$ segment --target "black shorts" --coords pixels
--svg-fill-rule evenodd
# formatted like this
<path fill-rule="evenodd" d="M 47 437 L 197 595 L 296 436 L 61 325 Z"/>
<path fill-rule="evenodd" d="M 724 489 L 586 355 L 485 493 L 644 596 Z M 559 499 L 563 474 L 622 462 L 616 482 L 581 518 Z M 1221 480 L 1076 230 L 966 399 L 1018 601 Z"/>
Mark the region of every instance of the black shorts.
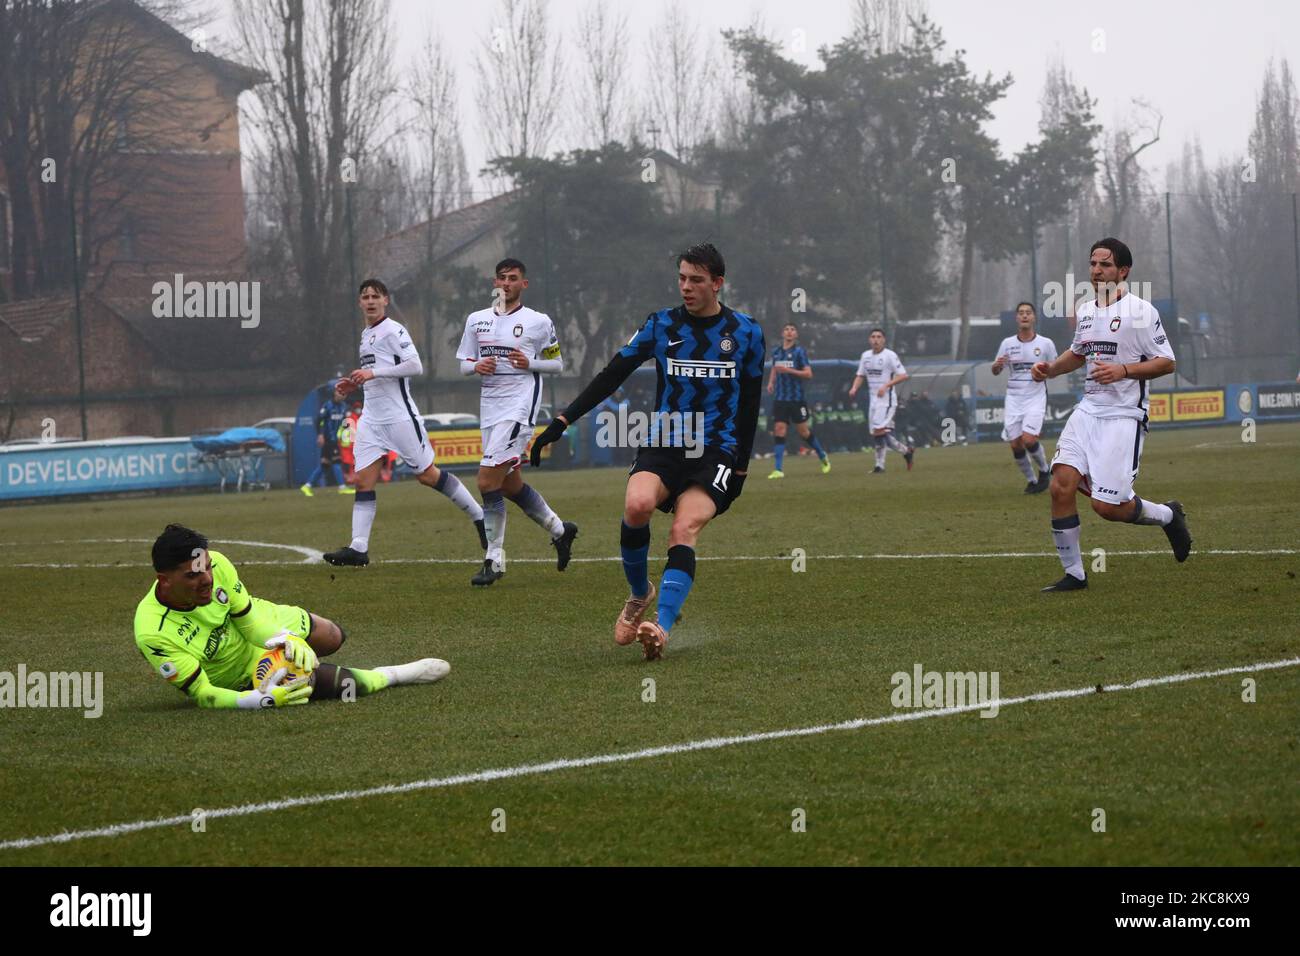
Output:
<path fill-rule="evenodd" d="M 672 513 L 678 496 L 692 484 L 701 486 L 709 495 L 716 507 L 715 516 L 723 514 L 732 503 L 727 487 L 735 465 L 733 455 L 712 446 L 706 446 L 699 457 L 687 458 L 685 448 L 659 448 L 649 447 L 640 449 L 629 473 L 649 472 L 659 477 L 670 494 L 658 507 L 661 511 Z"/>
<path fill-rule="evenodd" d="M 799 401 L 786 401 L 776 400 L 773 406 L 773 422 L 780 422 L 798 424 L 806 422 L 810 417 L 808 408 L 805 402 Z"/>

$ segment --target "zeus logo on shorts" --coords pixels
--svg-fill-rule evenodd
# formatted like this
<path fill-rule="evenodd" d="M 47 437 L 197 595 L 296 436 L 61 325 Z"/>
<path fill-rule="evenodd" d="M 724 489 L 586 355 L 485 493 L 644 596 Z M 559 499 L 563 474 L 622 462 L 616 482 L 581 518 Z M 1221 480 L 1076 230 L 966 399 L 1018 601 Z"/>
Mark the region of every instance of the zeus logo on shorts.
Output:
<path fill-rule="evenodd" d="M 727 379 L 736 377 L 736 363 L 732 361 L 711 361 L 681 360 L 669 357 L 667 363 L 667 373 L 674 376 L 696 378 L 722 378 Z"/>

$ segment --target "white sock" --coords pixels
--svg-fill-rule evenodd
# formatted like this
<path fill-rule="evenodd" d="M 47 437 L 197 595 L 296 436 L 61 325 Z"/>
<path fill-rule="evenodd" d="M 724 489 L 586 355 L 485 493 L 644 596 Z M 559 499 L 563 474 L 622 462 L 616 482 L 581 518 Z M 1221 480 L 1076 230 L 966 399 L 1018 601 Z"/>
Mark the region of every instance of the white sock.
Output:
<path fill-rule="evenodd" d="M 884 437 L 888 447 L 901 454 L 905 454 L 908 450 L 908 446 L 903 444 L 891 433 L 887 433 Z"/>
<path fill-rule="evenodd" d="M 484 519 L 484 513 L 482 508 L 458 479 L 449 472 L 445 470 L 441 472 L 439 482 L 435 485 L 435 489 L 446 496 L 458 507 L 468 515 L 472 522 Z"/>
<path fill-rule="evenodd" d="M 358 492 L 354 501 L 352 516 L 352 532 L 353 538 L 350 546 L 353 550 L 363 553 L 368 553 L 368 542 L 377 508 L 376 495 L 372 492 Z"/>
<path fill-rule="evenodd" d="M 492 492 L 484 492 L 483 497 L 483 517 L 488 544 L 484 558 L 493 562 L 504 572 L 504 563 L 503 544 L 507 517 L 504 497 L 499 490 Z"/>
<path fill-rule="evenodd" d="M 528 484 L 524 484 L 517 494 L 510 496 L 511 500 L 533 520 L 547 531 L 553 539 L 563 534 L 563 523 L 540 494 Z"/>
<path fill-rule="evenodd" d="M 886 449 L 879 445 L 875 450 L 875 466 L 883 469 L 885 463 Z"/>
<path fill-rule="evenodd" d="M 1035 466 L 1040 473 L 1044 473 L 1048 472 L 1047 461 L 1045 453 L 1040 441 L 1033 448 L 1029 453 Z"/>
<path fill-rule="evenodd" d="M 1031 482 L 1035 479 L 1034 471 L 1028 454 L 1023 451 L 1014 457 L 1017 465 L 1027 480 Z"/>
<path fill-rule="evenodd" d="M 1172 509 L 1165 505 L 1154 503 L 1138 498 L 1139 512 L 1133 522 L 1137 524 L 1166 526 L 1172 521 L 1173 514 Z"/>
<path fill-rule="evenodd" d="M 1081 556 L 1080 541 L 1080 525 L 1079 518 L 1077 514 L 1063 518 L 1052 518 L 1052 528 L 1054 543 L 1060 559 L 1066 573 L 1083 581 L 1086 577 Z"/>

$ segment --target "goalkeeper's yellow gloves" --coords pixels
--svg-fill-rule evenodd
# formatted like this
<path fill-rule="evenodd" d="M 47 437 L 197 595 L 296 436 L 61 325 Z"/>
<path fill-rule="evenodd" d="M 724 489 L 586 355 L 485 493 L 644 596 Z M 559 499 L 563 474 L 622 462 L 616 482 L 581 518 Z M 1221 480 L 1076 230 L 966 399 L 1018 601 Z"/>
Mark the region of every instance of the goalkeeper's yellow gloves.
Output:
<path fill-rule="evenodd" d="M 239 695 L 238 704 L 239 709 L 251 709 L 294 706 L 308 703 L 314 688 L 307 677 L 301 677 L 285 684 L 278 683 L 288 674 L 287 668 L 281 667 L 266 677 L 258 688 Z"/>
<path fill-rule="evenodd" d="M 278 647 L 282 647 L 286 659 L 305 672 L 310 673 L 315 670 L 318 664 L 318 656 L 305 640 L 287 631 L 282 631 L 266 640 L 263 646 L 269 650 Z"/>

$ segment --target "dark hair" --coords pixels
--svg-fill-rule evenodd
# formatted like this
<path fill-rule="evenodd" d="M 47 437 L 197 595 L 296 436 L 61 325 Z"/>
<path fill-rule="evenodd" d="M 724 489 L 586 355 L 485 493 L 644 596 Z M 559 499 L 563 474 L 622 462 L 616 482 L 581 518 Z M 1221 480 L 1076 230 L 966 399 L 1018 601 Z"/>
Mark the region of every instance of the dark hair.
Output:
<path fill-rule="evenodd" d="M 208 539 L 200 533 L 179 524 L 169 524 L 154 542 L 151 554 L 154 571 L 163 572 L 170 571 L 182 563 L 193 560 L 195 549 L 208 549 Z"/>
<path fill-rule="evenodd" d="M 1021 306 L 1028 305 L 1037 317 L 1037 310 L 1035 304 L 1029 301 L 1025 300 L 1018 303 L 1017 304 L 1014 311 L 1017 312 Z"/>
<path fill-rule="evenodd" d="M 496 264 L 494 268 L 494 275 L 495 275 L 507 270 L 516 269 L 520 272 L 521 276 L 526 276 L 526 268 L 523 262 L 515 258 L 505 258 Z"/>
<path fill-rule="evenodd" d="M 387 297 L 389 296 L 389 291 L 385 284 L 380 280 L 372 277 L 364 280 L 359 286 L 358 295 L 364 293 L 367 288 L 372 288 L 381 295 Z"/>
<path fill-rule="evenodd" d="M 725 277 L 725 263 L 721 254 L 712 244 L 707 242 L 693 245 L 678 254 L 676 258 L 679 266 L 683 261 L 707 270 L 712 278 Z"/>
<path fill-rule="evenodd" d="M 869 332 L 869 336 L 876 332 L 880 332 L 883 336 L 887 337 L 884 329 L 880 327 L 873 327 Z"/>
<path fill-rule="evenodd" d="M 1090 256 L 1097 248 L 1103 248 L 1112 252 L 1116 266 L 1122 268 L 1126 267 L 1131 268 L 1133 263 L 1133 258 L 1129 247 L 1121 241 L 1112 237 L 1106 237 L 1094 243 L 1089 250 Z"/>
<path fill-rule="evenodd" d="M 783 324 L 782 329 L 786 327 L 791 327 L 798 328 L 797 324 L 793 321 L 788 321 Z"/>

